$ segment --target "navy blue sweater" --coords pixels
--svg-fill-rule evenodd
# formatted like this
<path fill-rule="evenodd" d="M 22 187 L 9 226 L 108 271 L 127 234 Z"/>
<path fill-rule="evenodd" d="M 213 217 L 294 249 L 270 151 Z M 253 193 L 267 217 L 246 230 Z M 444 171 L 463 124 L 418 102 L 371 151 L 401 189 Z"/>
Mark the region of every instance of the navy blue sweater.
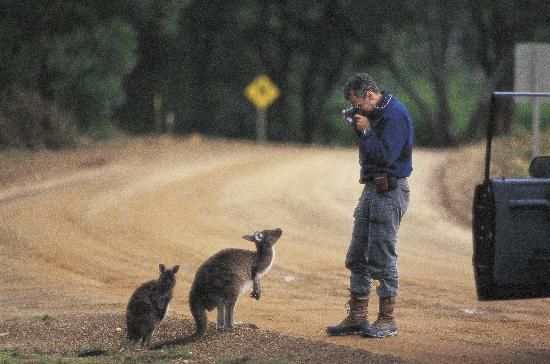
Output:
<path fill-rule="evenodd" d="M 372 129 L 362 136 L 358 144 L 359 148 L 359 157 L 361 169 L 361 179 L 365 180 L 371 179 L 374 172 L 386 172 L 395 177 L 409 177 L 412 171 L 413 124 L 412 119 L 407 109 L 402 103 L 389 93 L 384 93 L 383 97 L 374 113 L 369 116 L 371 123 Z"/>

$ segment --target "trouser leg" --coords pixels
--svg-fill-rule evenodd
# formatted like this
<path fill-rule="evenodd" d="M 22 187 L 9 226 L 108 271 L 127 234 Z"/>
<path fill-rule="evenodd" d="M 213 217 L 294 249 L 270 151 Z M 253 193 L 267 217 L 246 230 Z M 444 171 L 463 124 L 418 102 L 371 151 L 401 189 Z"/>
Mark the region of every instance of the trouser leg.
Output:
<path fill-rule="evenodd" d="M 369 242 L 369 206 L 372 192 L 364 188 L 363 192 L 355 209 L 354 214 L 354 223 L 351 242 L 346 256 L 345 265 L 351 272 L 349 289 L 351 293 L 369 295 L 371 290 L 372 282 L 372 278 L 368 268 L 367 254 Z"/>
<path fill-rule="evenodd" d="M 378 280 L 380 284 L 377 289 L 378 296 L 384 298 L 393 297 L 397 296 L 399 285 L 399 280 L 397 264 L 397 249 L 398 233 L 402 217 L 407 209 L 409 197 L 408 186 L 405 179 L 394 190 L 384 193 L 373 193 L 370 197 L 368 205 L 368 240 L 366 254 L 367 269 L 371 279 Z"/>
<path fill-rule="evenodd" d="M 377 291 L 379 298 L 379 311 L 377 320 L 363 331 L 363 336 L 380 338 L 397 335 L 397 325 L 395 320 L 394 311 L 399 285 L 396 248 L 399 228 L 402 217 L 408 208 L 409 198 L 408 186 L 405 180 L 396 190 L 390 192 L 387 199 L 375 199 L 371 207 L 368 257 L 369 269 L 372 278 L 381 281 Z"/>

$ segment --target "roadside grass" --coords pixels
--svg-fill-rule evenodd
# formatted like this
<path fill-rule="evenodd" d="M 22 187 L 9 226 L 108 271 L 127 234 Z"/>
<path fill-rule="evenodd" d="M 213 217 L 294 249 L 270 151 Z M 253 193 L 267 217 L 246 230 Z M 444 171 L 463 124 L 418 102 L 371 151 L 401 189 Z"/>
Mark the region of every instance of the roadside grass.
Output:
<path fill-rule="evenodd" d="M 131 349 L 123 347 L 120 351 L 110 351 L 99 348 L 83 348 L 68 352 L 61 355 L 56 355 L 39 352 L 24 352 L 13 349 L 0 349 L 0 364 L 25 363 L 41 363 L 45 364 L 62 363 L 126 363 L 130 362 L 141 363 L 161 363 L 170 361 L 191 359 L 193 355 L 191 351 L 184 347 L 170 347 L 160 350 Z"/>
<path fill-rule="evenodd" d="M 170 346 L 159 350 L 142 350 L 134 351 L 124 354 L 123 352 L 117 354 L 114 358 L 123 362 L 160 362 L 177 359 L 191 359 L 194 353 L 185 347 L 175 346 Z"/>
<path fill-rule="evenodd" d="M 30 352 L 23 352 L 12 349 L 0 349 L 0 364 L 28 363 L 40 363 L 45 364 L 62 363 L 66 363 L 69 361 L 64 361 L 60 358 L 49 357 L 44 354 L 40 353 Z"/>
<path fill-rule="evenodd" d="M 265 361 L 259 361 L 252 359 L 248 357 L 241 357 L 243 358 L 224 359 L 220 359 L 216 361 L 216 364 L 290 364 L 291 362 L 285 359 L 273 359 Z"/>
<path fill-rule="evenodd" d="M 13 349 L 0 349 L 0 364 L 30 363 L 51 364 L 63 364 L 70 363 L 89 364 L 116 363 L 162 363 L 176 361 L 193 360 L 193 352 L 184 347 L 173 346 L 167 347 L 161 350 L 155 350 L 137 349 L 130 346 L 123 346 L 119 351 L 108 351 L 101 348 L 82 348 L 59 355 L 46 354 L 38 351 L 32 352 L 24 352 Z M 241 357 L 239 358 L 221 358 L 216 360 L 216 364 L 291 364 L 289 360 L 282 358 L 278 358 L 266 360 L 256 360 L 249 357 Z"/>

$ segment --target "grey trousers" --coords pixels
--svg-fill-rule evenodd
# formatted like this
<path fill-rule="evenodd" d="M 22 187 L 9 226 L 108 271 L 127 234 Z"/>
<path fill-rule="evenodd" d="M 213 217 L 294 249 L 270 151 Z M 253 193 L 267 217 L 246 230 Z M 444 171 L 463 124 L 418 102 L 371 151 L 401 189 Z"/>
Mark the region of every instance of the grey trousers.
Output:
<path fill-rule="evenodd" d="M 380 284 L 377 289 L 377 294 L 381 298 L 397 297 L 398 286 L 397 249 L 398 232 L 401 220 L 407 210 L 409 203 L 410 193 L 407 178 L 398 179 L 397 188 L 381 194 L 376 191 L 374 183 L 367 182 L 354 212 L 354 224 L 352 238 L 346 257 L 345 265 L 351 272 L 349 289 L 352 293 L 363 294 L 370 294 L 373 279 L 378 280 Z"/>

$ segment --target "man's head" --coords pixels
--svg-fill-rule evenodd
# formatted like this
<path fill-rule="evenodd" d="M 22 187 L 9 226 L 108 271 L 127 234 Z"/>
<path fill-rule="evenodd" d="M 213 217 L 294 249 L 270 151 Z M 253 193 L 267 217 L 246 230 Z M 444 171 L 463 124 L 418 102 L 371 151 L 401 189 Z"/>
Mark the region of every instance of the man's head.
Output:
<path fill-rule="evenodd" d="M 369 113 L 373 111 L 377 103 L 380 99 L 381 95 L 376 84 L 376 83 L 370 75 L 366 73 L 355 73 L 346 83 L 343 90 L 344 96 L 352 105 L 357 105 L 363 112 Z"/>

